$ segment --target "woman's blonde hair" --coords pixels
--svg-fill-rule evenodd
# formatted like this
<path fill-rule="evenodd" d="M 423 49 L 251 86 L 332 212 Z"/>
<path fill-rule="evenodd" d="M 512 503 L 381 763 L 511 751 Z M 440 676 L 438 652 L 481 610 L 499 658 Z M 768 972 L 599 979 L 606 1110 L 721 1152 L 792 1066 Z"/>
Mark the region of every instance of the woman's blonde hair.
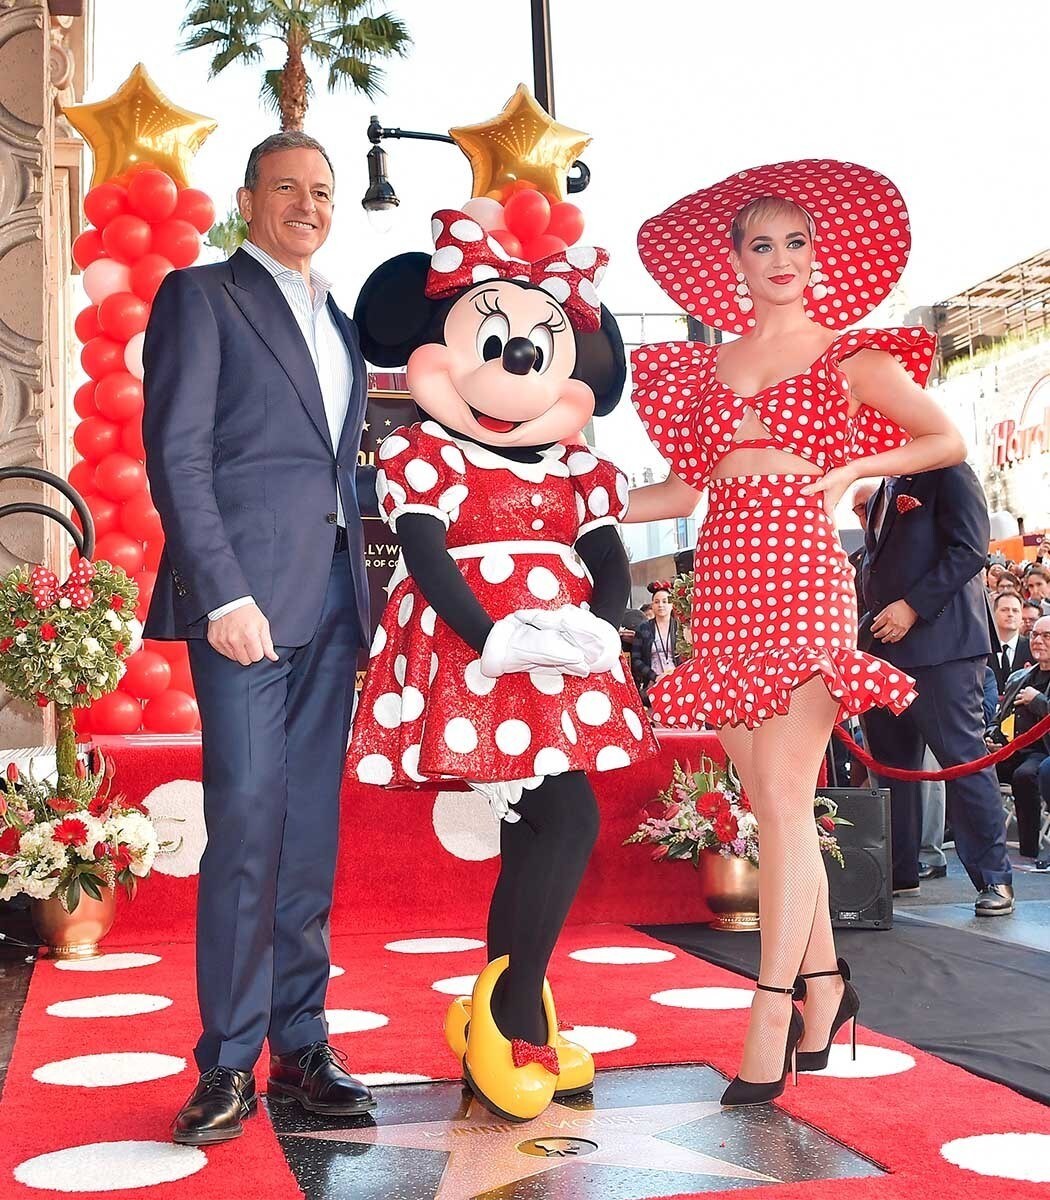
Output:
<path fill-rule="evenodd" d="M 788 199 L 772 195 L 757 197 L 742 207 L 733 218 L 730 231 L 733 247 L 738 254 L 741 250 L 748 230 L 755 222 L 763 219 L 785 215 L 798 215 L 805 221 L 811 241 L 815 240 L 816 233 L 815 224 L 809 214 L 797 203 Z"/>

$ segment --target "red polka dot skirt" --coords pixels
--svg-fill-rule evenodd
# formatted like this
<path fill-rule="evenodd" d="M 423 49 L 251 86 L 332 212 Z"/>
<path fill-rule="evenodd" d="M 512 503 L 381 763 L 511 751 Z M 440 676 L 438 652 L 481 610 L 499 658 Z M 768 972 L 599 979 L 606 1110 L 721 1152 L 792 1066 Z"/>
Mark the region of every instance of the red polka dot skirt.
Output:
<path fill-rule="evenodd" d="M 852 567 L 818 496 L 803 496 L 800 489 L 813 478 L 788 474 L 711 480 L 708 511 L 697 545 L 692 633 L 695 655 L 650 690 L 654 713 L 660 722 L 672 727 L 743 725 L 752 729 L 772 716 L 787 713 L 793 689 L 819 675 L 840 705 L 840 715 L 857 714 L 879 705 L 900 714 L 916 696 L 911 678 L 902 671 L 856 648 L 857 616 Z"/>

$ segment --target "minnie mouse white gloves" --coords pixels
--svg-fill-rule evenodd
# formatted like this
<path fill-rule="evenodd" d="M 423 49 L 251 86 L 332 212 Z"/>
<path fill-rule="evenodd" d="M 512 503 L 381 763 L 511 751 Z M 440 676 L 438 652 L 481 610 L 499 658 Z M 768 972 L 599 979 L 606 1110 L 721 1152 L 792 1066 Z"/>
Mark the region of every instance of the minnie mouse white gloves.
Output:
<path fill-rule="evenodd" d="M 520 610 L 495 623 L 486 641 L 481 660 L 481 673 L 493 678 L 509 673 L 535 670 L 581 677 L 609 671 L 620 654 L 619 633 L 607 622 L 576 606 L 567 605 L 555 610 Z"/>

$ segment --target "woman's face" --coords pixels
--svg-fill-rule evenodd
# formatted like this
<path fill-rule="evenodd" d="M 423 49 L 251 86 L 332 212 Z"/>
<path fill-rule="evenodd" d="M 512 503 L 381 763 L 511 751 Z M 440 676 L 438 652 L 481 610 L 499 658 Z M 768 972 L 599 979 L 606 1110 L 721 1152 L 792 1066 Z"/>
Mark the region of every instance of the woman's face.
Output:
<path fill-rule="evenodd" d="M 757 303 L 780 305 L 796 303 L 800 300 L 810 280 L 814 251 L 807 221 L 797 212 L 787 211 L 774 215 L 755 218 L 746 230 L 740 253 L 733 251 L 730 256 L 734 270 L 743 274 L 752 299 Z"/>
<path fill-rule="evenodd" d="M 1005 568 L 999 564 L 992 564 L 987 571 L 988 586 L 994 589 L 1000 579 L 1005 573 Z"/>
<path fill-rule="evenodd" d="M 659 591 L 654 594 L 652 605 L 655 619 L 663 620 L 670 616 L 671 610 L 671 605 L 669 593 L 665 591 Z"/>

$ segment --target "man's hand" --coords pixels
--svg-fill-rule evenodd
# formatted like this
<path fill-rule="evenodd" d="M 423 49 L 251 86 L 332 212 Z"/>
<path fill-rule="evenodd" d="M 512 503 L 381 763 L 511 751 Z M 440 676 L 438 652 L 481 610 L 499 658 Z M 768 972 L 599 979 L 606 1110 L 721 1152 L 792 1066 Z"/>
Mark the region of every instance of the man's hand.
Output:
<path fill-rule="evenodd" d="M 259 608 L 254 603 L 244 605 L 216 620 L 208 621 L 208 641 L 216 651 L 243 666 L 248 666 L 266 657 L 275 662 L 280 660 L 274 649 L 268 621 Z"/>
<path fill-rule="evenodd" d="M 1021 690 L 1015 698 L 1015 703 L 1026 706 L 1032 702 L 1040 693 L 1036 688 L 1029 686 Z"/>
<path fill-rule="evenodd" d="M 887 606 L 873 620 L 871 628 L 874 637 L 880 641 L 889 643 L 901 641 L 918 619 L 918 614 L 905 600 L 901 599 Z"/>

